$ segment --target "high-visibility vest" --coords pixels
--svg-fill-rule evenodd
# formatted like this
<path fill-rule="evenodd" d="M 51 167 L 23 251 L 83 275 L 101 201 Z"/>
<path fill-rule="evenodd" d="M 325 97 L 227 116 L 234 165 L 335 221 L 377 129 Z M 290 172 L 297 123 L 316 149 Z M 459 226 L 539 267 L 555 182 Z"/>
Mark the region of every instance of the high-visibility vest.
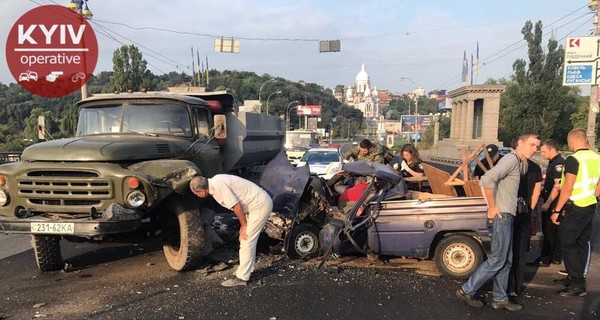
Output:
<path fill-rule="evenodd" d="M 571 194 L 569 198 L 573 203 L 579 207 L 585 207 L 597 203 L 597 200 L 595 194 L 596 185 L 600 176 L 600 155 L 590 150 L 579 150 L 569 156 L 573 157 L 578 161 L 579 166 L 574 186 Z M 564 177 L 565 173 L 563 169 L 561 184 L 561 187 L 564 182 Z"/>

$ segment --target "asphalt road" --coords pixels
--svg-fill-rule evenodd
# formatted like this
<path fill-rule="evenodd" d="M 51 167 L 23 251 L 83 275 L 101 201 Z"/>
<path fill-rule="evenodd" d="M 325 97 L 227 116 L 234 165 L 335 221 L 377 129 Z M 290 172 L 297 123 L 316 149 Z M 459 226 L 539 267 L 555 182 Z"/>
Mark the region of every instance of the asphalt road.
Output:
<path fill-rule="evenodd" d="M 0 319 L 244 319 L 469 319 L 600 319 L 600 214 L 596 214 L 593 247 L 595 251 L 588 276 L 588 296 L 584 298 L 566 298 L 556 295 L 555 291 L 561 289 L 551 281 L 559 276 L 557 272 L 563 266 L 553 265 L 547 268 L 529 268 L 527 276 L 528 284 L 523 296 L 516 299 L 526 307 L 522 311 L 515 313 L 489 308 L 473 309 L 458 301 L 454 294 L 462 282 L 441 276 L 432 261 L 396 258 L 372 261 L 364 257 L 346 257 L 330 260 L 323 270 L 316 270 L 317 260 L 304 261 L 290 260 L 281 255 L 261 254 L 252 281 L 245 288 L 222 288 L 219 283 L 231 276 L 237 255 L 235 248 L 221 248 L 211 255 L 198 270 L 180 273 L 169 269 L 158 243 L 99 245 L 61 242 L 66 265 L 63 271 L 40 273 L 36 267 L 28 236 L 0 235 Z M 482 293 L 489 297 L 491 284 Z M 535 259 L 535 252 L 531 252 L 530 260 Z"/>
<path fill-rule="evenodd" d="M 247 288 L 221 288 L 219 282 L 232 275 L 236 249 L 224 248 L 213 254 L 199 270 L 180 273 L 171 270 L 165 261 L 158 245 L 151 242 L 140 245 L 100 245 L 69 243 L 65 242 L 62 247 L 67 265 L 66 270 L 41 274 L 36 267 L 31 249 L 0 259 L 0 319 L 29 319 L 41 317 L 49 319 L 288 319 L 461 319 L 469 318 L 512 319 L 517 315 L 523 319 L 597 319 L 600 307 L 600 260 L 598 252 L 594 256 L 588 282 L 588 296 L 584 298 L 564 298 L 553 293 L 560 288 L 552 282 L 561 266 L 528 269 L 529 283 L 523 297 L 517 298 L 525 304 L 525 309 L 515 314 L 486 307 L 479 309 L 469 308 L 455 298 L 454 293 L 462 282 L 438 275 L 432 262 L 398 258 L 372 262 L 363 257 L 348 257 L 331 260 L 323 270 L 316 270 L 317 260 L 306 261 L 292 261 L 280 255 L 262 254 L 252 280 Z M 0 251 L 5 251 L 7 243 L 13 243 L 4 236 L 0 241 Z"/>

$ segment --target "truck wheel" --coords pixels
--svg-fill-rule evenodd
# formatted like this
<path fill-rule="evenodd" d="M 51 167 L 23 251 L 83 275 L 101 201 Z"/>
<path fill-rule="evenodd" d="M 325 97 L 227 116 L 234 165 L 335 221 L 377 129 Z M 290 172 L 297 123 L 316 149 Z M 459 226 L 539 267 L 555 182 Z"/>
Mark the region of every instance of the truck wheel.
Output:
<path fill-rule="evenodd" d="M 200 216 L 200 210 L 195 209 L 191 210 L 185 210 L 175 215 L 171 215 L 167 221 L 166 236 L 163 246 L 163 251 L 170 266 L 177 271 L 183 271 L 192 269 L 198 266 L 202 258 L 202 254 L 204 245 L 204 231 L 202 222 Z"/>
<path fill-rule="evenodd" d="M 51 236 L 31 235 L 36 262 L 39 269 L 44 272 L 58 270 L 62 268 L 63 264 L 60 246 L 60 236 Z"/>
<path fill-rule="evenodd" d="M 304 258 L 310 258 L 318 256 L 321 252 L 321 246 L 319 240 L 319 228 L 312 224 L 308 223 L 302 223 L 292 228 L 291 234 L 287 241 L 286 251 L 288 256 L 293 259 Z"/>
<path fill-rule="evenodd" d="M 442 239 L 436 248 L 434 260 L 439 271 L 443 274 L 451 278 L 460 279 L 468 278 L 479 266 L 483 261 L 484 253 L 478 242 L 470 237 L 465 235 L 452 235 Z"/>

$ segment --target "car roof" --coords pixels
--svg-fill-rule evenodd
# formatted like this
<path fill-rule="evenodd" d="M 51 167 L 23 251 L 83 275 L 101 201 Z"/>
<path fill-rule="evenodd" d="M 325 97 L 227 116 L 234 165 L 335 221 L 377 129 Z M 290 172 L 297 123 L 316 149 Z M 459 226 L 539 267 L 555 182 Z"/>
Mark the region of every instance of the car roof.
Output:
<path fill-rule="evenodd" d="M 324 148 L 321 147 L 317 148 L 311 148 L 306 152 L 327 152 L 325 151 L 332 152 L 339 152 L 339 149 L 337 148 Z"/>

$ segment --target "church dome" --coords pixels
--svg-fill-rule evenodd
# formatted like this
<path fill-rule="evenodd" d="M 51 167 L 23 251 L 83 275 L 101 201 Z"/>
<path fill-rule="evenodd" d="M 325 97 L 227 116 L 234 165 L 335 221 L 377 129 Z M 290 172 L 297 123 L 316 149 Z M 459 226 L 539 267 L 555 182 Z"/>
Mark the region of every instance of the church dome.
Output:
<path fill-rule="evenodd" d="M 356 75 L 356 82 L 363 82 L 365 83 L 369 81 L 369 77 L 366 71 L 365 70 L 365 66 L 363 62 L 360 72 Z"/>

